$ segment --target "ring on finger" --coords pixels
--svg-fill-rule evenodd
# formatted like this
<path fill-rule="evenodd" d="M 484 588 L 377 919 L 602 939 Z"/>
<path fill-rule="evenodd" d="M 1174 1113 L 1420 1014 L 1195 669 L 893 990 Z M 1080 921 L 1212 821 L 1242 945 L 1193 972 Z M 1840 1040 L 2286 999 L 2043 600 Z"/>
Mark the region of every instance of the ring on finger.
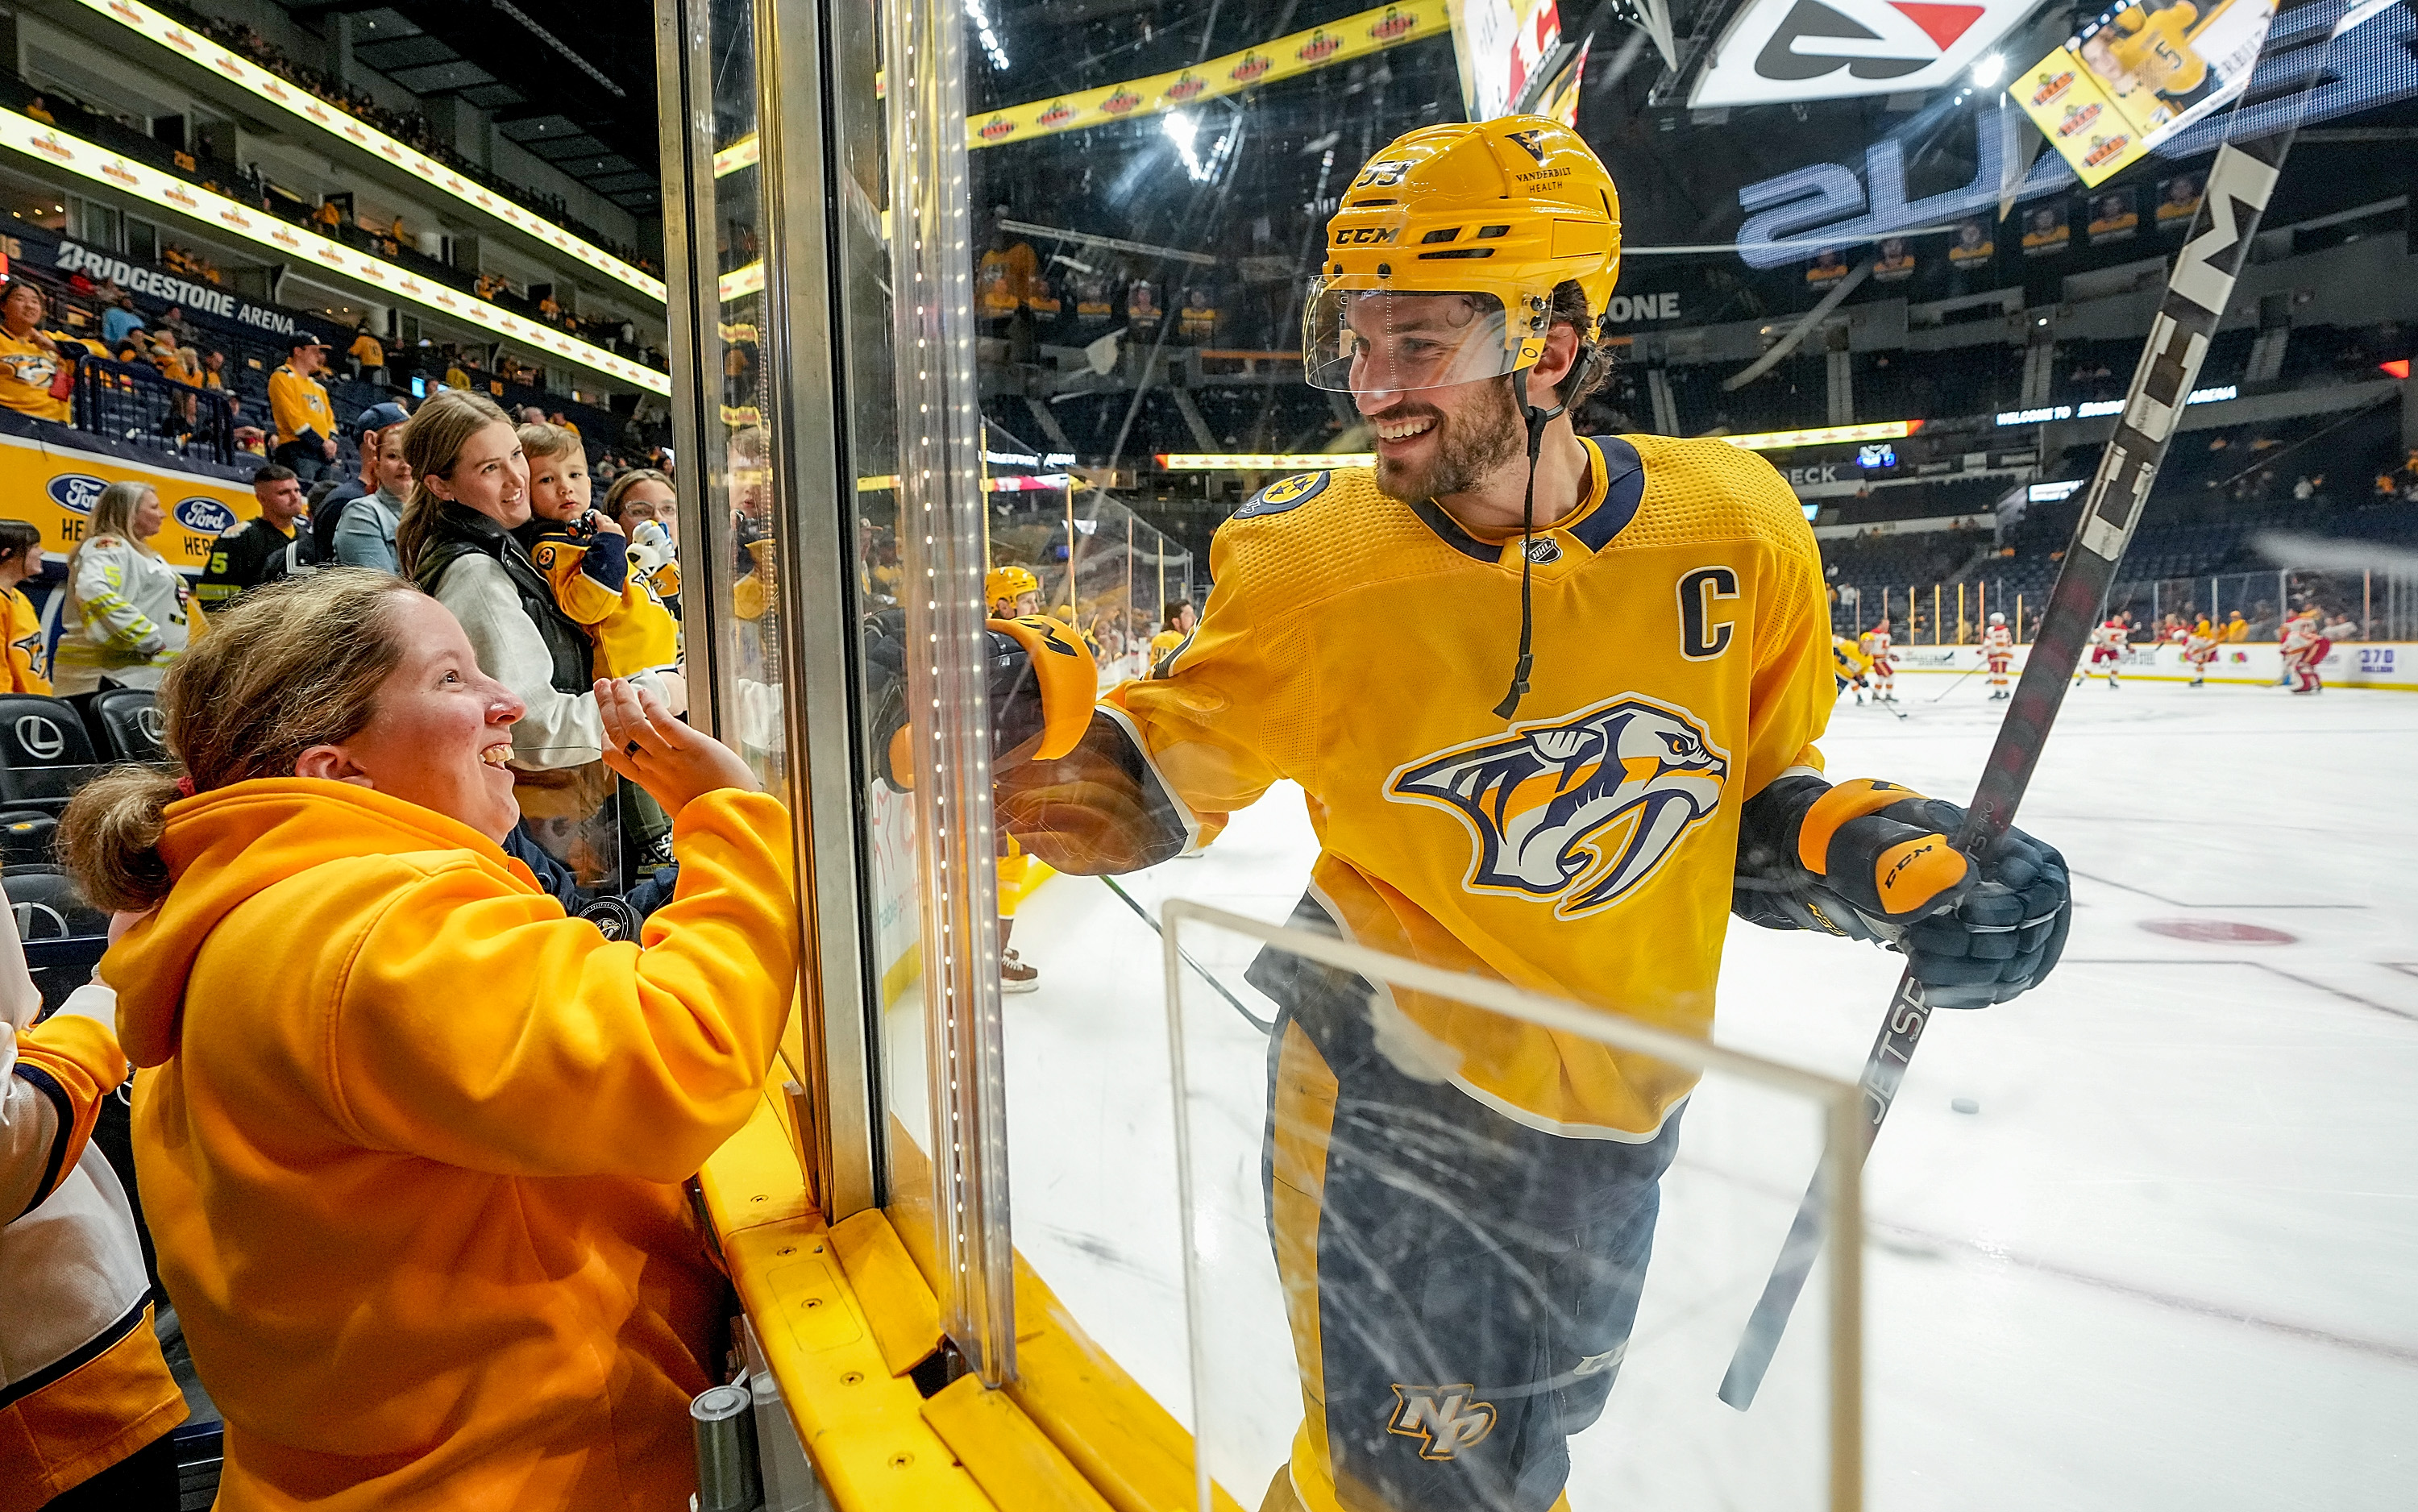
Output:
<path fill-rule="evenodd" d="M 641 754 L 640 742 L 635 739 L 626 742 L 624 749 L 627 756 L 634 757 Z"/>

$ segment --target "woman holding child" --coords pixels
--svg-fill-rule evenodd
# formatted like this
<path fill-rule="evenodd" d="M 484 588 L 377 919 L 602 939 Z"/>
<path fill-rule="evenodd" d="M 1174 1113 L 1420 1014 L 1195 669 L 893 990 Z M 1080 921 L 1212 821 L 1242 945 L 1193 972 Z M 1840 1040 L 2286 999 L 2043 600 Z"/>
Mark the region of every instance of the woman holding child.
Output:
<path fill-rule="evenodd" d="M 413 488 L 396 536 L 405 576 L 453 612 L 477 652 L 481 667 L 524 700 L 528 710 L 513 727 L 514 765 L 531 771 L 578 767 L 598 761 L 604 737 L 591 681 L 606 665 L 589 631 L 565 612 L 549 579 L 513 532 L 532 519 L 531 472 L 519 434 L 503 411 L 484 395 L 451 389 L 429 397 L 408 422 L 404 444 Z M 686 709 L 685 684 L 675 670 L 643 670 L 634 679 L 678 714 Z"/>

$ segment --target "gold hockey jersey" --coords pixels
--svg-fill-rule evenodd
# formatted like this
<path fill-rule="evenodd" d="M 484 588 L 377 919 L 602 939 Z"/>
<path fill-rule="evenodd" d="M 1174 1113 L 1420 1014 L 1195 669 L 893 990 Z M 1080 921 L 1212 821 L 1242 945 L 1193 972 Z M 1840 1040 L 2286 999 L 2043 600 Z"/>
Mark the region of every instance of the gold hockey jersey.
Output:
<path fill-rule="evenodd" d="M 1451 970 L 1473 971 L 1705 1035 L 1731 903 L 1739 805 L 1784 771 L 1820 768 L 1816 741 L 1834 698 L 1820 559 L 1796 498 L 1768 463 L 1725 443 L 1643 436 L 1588 438 L 1589 481 L 1582 507 L 1533 540 L 1536 657 L 1530 691 L 1511 724 L 1492 713 L 1508 682 L 1520 624 L 1521 538 L 1477 539 L 1432 503 L 1409 506 L 1381 495 L 1367 468 L 1299 475 L 1267 486 L 1219 529 L 1212 547 L 1213 591 L 1196 633 L 1149 680 L 1126 682 L 1105 698 L 1082 744 L 1066 757 L 1013 770 L 997 786 L 1002 822 L 1052 867 L 1089 875 L 1134 870 L 1205 842 L 1280 777 L 1303 787 L 1320 844 L 1310 892 L 1346 938 Z M 1679 1068 L 1412 992 L 1379 994 L 1380 1041 L 1511 1118 L 1562 1134 L 1632 1141 L 1650 1137 L 1694 1080 Z"/>

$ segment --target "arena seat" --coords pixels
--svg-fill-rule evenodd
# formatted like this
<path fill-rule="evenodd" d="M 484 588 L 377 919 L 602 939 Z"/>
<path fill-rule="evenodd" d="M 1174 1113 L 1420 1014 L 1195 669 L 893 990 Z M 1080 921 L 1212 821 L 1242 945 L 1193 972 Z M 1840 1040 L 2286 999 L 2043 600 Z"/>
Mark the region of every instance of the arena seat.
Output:
<path fill-rule="evenodd" d="M 57 822 L 56 816 L 38 810 L 26 809 L 0 812 L 0 868 L 11 873 L 26 865 L 46 865 L 54 863 L 53 847 Z"/>
<path fill-rule="evenodd" d="M 106 760 L 157 764 L 171 760 L 164 743 L 164 727 L 151 689 L 120 688 L 105 690 L 72 700 L 80 704 L 88 734 L 101 757 Z"/>
<path fill-rule="evenodd" d="M 55 810 L 63 807 L 77 787 L 91 775 L 97 757 L 90 736 L 76 707 L 63 699 L 31 695 L 0 695 L 0 804 Z"/>

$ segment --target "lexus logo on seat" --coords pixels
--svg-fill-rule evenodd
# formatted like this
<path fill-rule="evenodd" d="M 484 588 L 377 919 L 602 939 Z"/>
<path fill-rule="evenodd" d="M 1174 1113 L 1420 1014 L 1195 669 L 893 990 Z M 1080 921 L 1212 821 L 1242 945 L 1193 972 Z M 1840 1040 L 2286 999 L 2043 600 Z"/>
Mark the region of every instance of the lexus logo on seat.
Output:
<path fill-rule="evenodd" d="M 164 745 L 164 718 L 155 706 L 143 706 L 134 710 L 133 722 L 144 738 L 156 745 Z"/>
<path fill-rule="evenodd" d="M 1955 81 L 1966 66 L 2024 18 L 2028 0 L 1752 0 L 1729 25 L 1690 103 L 1699 107 L 1760 104 L 1940 87 Z"/>
<path fill-rule="evenodd" d="M 38 761 L 54 760 L 65 752 L 67 742 L 65 734 L 53 720 L 38 714 L 25 714 L 14 723 L 14 736 L 21 749 Z"/>

